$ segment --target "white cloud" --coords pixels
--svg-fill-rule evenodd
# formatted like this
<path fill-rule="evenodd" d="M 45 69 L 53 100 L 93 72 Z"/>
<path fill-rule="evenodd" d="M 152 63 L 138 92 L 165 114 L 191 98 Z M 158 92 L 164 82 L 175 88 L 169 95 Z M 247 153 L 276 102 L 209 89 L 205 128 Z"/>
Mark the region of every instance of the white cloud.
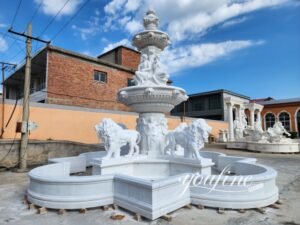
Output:
<path fill-rule="evenodd" d="M 174 21 L 171 21 L 169 25 L 167 30 L 173 39 L 173 41 L 179 41 L 194 35 L 195 34 L 200 34 L 205 31 L 211 27 L 231 18 L 256 10 L 268 7 L 275 6 L 288 1 L 286 0 L 251 0 L 249 1 L 229 4 L 225 4 L 221 5 L 217 9 L 210 13 L 203 11 L 187 16 L 189 17 L 179 19 Z"/>
<path fill-rule="evenodd" d="M 0 28 L 4 28 L 8 26 L 6 24 L 0 23 Z"/>
<path fill-rule="evenodd" d="M 81 52 L 82 54 L 93 57 L 93 55 L 89 50 L 85 50 Z"/>
<path fill-rule="evenodd" d="M 122 18 L 118 21 L 121 26 L 125 26 L 131 19 L 131 17 L 130 16 L 126 16 Z"/>
<path fill-rule="evenodd" d="M 142 19 L 148 9 L 154 9 L 157 15 L 160 19 L 160 27 L 169 34 L 172 42 L 176 48 L 172 49 L 166 49 L 162 56 L 162 61 L 168 69 L 168 72 L 173 73 L 190 68 L 197 67 L 210 63 L 222 57 L 228 56 L 234 52 L 243 49 L 256 45 L 264 44 L 264 41 L 238 40 L 237 41 L 225 40 L 219 43 L 204 43 L 198 44 L 196 38 L 209 32 L 213 26 L 219 25 L 224 28 L 247 21 L 248 15 L 244 15 L 261 9 L 283 5 L 291 2 L 293 0 L 142 0 L 138 1 L 132 0 L 111 0 L 105 7 L 105 16 L 106 28 L 111 29 L 117 29 L 128 32 L 131 35 L 142 28 Z M 129 43 L 128 39 L 124 39 L 117 43 L 109 44 L 103 51 L 107 51 L 118 45 L 125 43 Z M 193 44 L 186 44 L 182 40 L 192 40 Z"/>
<path fill-rule="evenodd" d="M 104 11 L 109 14 L 114 14 L 121 9 L 122 9 L 126 1 L 127 0 L 113 0 L 107 4 L 104 8 Z"/>
<path fill-rule="evenodd" d="M 82 1 L 83 0 L 73 0 L 69 1 L 65 6 L 65 4 L 67 0 L 33 0 L 38 4 L 42 3 L 41 7 L 42 11 L 47 15 L 56 15 L 59 10 L 64 6 L 59 15 L 61 16 L 65 15 L 69 15 L 73 14 Z"/>
<path fill-rule="evenodd" d="M 1 36 L 0 39 L 0 52 L 5 52 L 8 48 L 7 42 L 5 40 L 5 38 L 4 40 Z"/>
<path fill-rule="evenodd" d="M 250 40 L 240 40 L 236 41 L 227 41 L 218 43 L 196 44 L 179 47 L 175 49 L 166 49 L 162 56 L 162 63 L 166 66 L 168 73 L 173 73 L 190 68 L 197 67 L 207 64 L 216 60 L 222 57 L 227 56 L 233 52 L 242 49 L 250 47 L 254 45 L 259 45 L 264 43 L 264 41 L 259 41 L 255 42 Z"/>
<path fill-rule="evenodd" d="M 150 8 L 154 9 L 162 22 L 162 26 L 165 26 L 173 42 L 205 34 L 211 27 L 249 12 L 269 7 L 277 6 L 291 1 L 293 0 L 249 0 L 245 1 L 237 0 L 161 0 L 142 0 L 138 1 L 124 0 L 112 0 L 105 6 L 106 18 L 109 23 L 117 24 L 125 17 L 131 16 L 132 18 L 124 28 L 130 33 L 138 29 L 136 21 L 142 22 L 142 18 L 146 10 Z M 135 11 L 136 9 L 135 17 L 132 17 L 131 11 Z"/>
<path fill-rule="evenodd" d="M 125 11 L 127 12 L 131 12 L 137 10 L 140 6 L 141 1 L 139 0 L 128 0 L 126 4 L 125 5 Z"/>
<path fill-rule="evenodd" d="M 247 19 L 247 17 L 242 17 L 240 18 L 232 19 L 224 22 L 221 26 L 221 28 L 225 28 L 229 27 L 245 22 Z"/>
<path fill-rule="evenodd" d="M 131 34 L 133 34 L 141 30 L 142 30 L 143 26 L 142 25 L 139 21 L 135 20 L 130 20 L 132 21 L 127 22 L 125 26 L 125 29 Z"/>
<path fill-rule="evenodd" d="M 100 29 L 98 13 L 97 12 L 99 11 L 95 11 L 95 16 L 93 16 L 87 21 L 85 21 L 86 26 L 84 27 L 80 27 L 76 25 L 72 25 L 72 29 L 73 29 L 78 32 L 79 32 L 80 36 L 82 40 L 87 40 L 89 36 L 90 37 L 96 35 Z"/>
<path fill-rule="evenodd" d="M 97 8 L 95 11 L 95 15 L 98 16 L 100 16 L 100 12 Z"/>
<path fill-rule="evenodd" d="M 118 46 L 122 45 L 127 46 L 132 48 L 131 43 L 128 39 L 123 39 L 119 41 L 114 43 L 110 43 L 103 49 L 102 53 L 104 53 Z"/>

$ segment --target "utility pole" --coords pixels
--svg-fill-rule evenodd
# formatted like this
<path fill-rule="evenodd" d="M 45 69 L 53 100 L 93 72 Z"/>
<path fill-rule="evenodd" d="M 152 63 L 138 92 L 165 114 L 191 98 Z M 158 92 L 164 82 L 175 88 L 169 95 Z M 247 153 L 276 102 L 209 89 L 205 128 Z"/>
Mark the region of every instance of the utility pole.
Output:
<path fill-rule="evenodd" d="M 10 66 L 15 68 L 18 65 L 6 62 L 0 62 L 1 66 L 2 74 L 2 122 L 1 133 L 0 138 L 2 138 L 4 133 L 4 128 L 5 124 L 4 126 L 5 119 L 4 115 L 5 113 L 5 102 L 4 85 L 5 73 L 5 69 Z"/>
<path fill-rule="evenodd" d="M 25 69 L 24 86 L 23 105 L 22 120 L 21 139 L 19 155 L 19 168 L 20 172 L 28 170 L 27 169 L 27 153 L 28 135 L 28 131 L 29 109 L 29 100 L 30 90 L 31 68 L 31 59 L 32 43 L 32 39 L 30 38 L 32 35 L 32 25 L 30 22 L 28 25 L 27 34 L 29 37 L 27 37 L 26 42 L 26 60 Z"/>
<path fill-rule="evenodd" d="M 29 108 L 30 88 L 31 70 L 31 58 L 32 44 L 32 40 L 36 40 L 45 43 L 49 44 L 50 42 L 49 41 L 45 41 L 37 37 L 33 37 L 32 34 L 32 24 L 30 23 L 29 22 L 27 30 L 27 34 L 21 33 L 14 31 L 10 28 L 8 32 L 21 36 L 26 37 L 26 61 L 25 68 L 24 87 L 23 102 L 23 106 L 21 136 L 20 148 L 19 155 L 19 167 L 17 172 L 26 172 L 27 170 L 27 155 L 28 133 L 29 110 Z"/>

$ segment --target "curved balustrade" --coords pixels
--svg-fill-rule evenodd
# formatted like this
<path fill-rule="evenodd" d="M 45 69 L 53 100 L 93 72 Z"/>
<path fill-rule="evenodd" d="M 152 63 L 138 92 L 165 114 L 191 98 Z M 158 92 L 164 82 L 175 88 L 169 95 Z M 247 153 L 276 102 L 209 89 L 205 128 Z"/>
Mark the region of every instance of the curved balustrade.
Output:
<path fill-rule="evenodd" d="M 101 158 L 104 153 L 86 153 L 76 157 L 69 157 L 49 160 L 52 164 L 47 165 L 36 168 L 30 171 L 29 175 L 30 181 L 30 185 L 28 189 L 28 197 L 29 201 L 37 205 L 49 208 L 68 209 L 86 208 L 106 205 L 116 203 L 142 215 L 150 219 L 154 219 L 171 210 L 168 205 L 173 204 L 172 211 L 189 203 L 222 208 L 254 208 L 266 206 L 275 202 L 278 198 L 278 190 L 275 183 L 276 171 L 271 168 L 257 164 L 255 159 L 242 157 L 228 156 L 221 153 L 204 151 L 200 153 L 202 157 L 211 158 L 215 164 L 214 169 L 218 171 L 219 175 L 215 173 L 211 177 L 211 182 L 202 183 L 198 181 L 195 187 L 192 181 L 189 183 L 182 183 L 182 179 L 195 173 L 195 164 L 189 165 L 182 161 L 163 158 L 147 160 L 140 158 L 130 162 L 130 159 L 126 159 L 125 166 L 133 169 L 112 174 L 83 176 L 70 176 L 70 172 L 84 172 L 83 166 L 90 166 L 94 157 Z M 238 185 L 238 182 L 230 183 L 242 176 L 251 176 L 247 186 L 242 185 Z M 226 167 L 230 167 L 231 175 L 224 174 L 220 175 L 221 171 Z M 176 189 L 176 194 L 171 196 L 167 194 L 168 198 L 155 196 L 164 196 L 164 192 L 173 193 Z M 206 172 L 203 176 L 210 176 Z M 156 169 L 149 171 L 150 167 Z M 179 170 L 174 170 L 174 168 L 182 168 Z M 184 193 L 187 184 L 189 186 Z M 183 193 L 182 197 L 179 193 Z"/>

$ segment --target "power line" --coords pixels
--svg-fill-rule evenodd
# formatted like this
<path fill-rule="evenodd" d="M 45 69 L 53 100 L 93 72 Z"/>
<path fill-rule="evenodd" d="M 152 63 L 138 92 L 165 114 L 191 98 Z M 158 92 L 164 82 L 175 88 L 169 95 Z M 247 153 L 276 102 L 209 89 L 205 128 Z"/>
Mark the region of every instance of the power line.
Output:
<path fill-rule="evenodd" d="M 22 0 L 19 0 L 19 2 L 16 10 L 11 24 L 11 27 L 13 27 L 15 21 L 19 10 L 22 2 Z M 7 37 L 8 32 L 4 33 L 3 32 L 2 39 L 5 39 L 6 35 Z"/>
<path fill-rule="evenodd" d="M 44 35 L 44 33 L 54 21 L 61 12 L 65 7 L 70 0 L 66 0 L 64 4 L 56 14 L 46 26 L 39 36 L 40 37 L 43 33 Z"/>
<path fill-rule="evenodd" d="M 87 4 L 90 0 L 86 0 L 85 2 L 77 11 L 62 27 L 61 28 L 51 39 L 52 41 L 55 40 L 58 35 L 68 26 L 79 13 Z"/>
<path fill-rule="evenodd" d="M 19 10 L 22 2 L 22 0 L 19 0 L 19 3 L 16 10 L 11 24 L 11 29 L 13 26 L 15 21 Z"/>
<path fill-rule="evenodd" d="M 41 0 L 38 6 L 34 12 L 30 20 L 29 19 L 29 23 L 32 23 L 33 20 L 37 14 L 37 13 L 41 6 L 44 1 L 42 0 Z M 25 33 L 26 29 L 26 27 L 24 31 Z"/>
<path fill-rule="evenodd" d="M 21 52 L 25 50 L 26 47 L 23 48 L 19 50 L 21 51 L 19 51 L 12 57 L 7 61 L 12 61 L 14 59 L 19 55 L 20 55 Z"/>

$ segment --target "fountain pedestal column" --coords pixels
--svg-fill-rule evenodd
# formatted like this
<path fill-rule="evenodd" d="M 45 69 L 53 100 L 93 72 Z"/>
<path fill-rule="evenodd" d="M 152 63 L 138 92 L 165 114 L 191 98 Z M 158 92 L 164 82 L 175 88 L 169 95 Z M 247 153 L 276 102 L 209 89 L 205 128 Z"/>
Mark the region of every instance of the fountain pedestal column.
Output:
<path fill-rule="evenodd" d="M 164 154 L 163 150 L 164 151 L 166 144 L 165 136 L 168 132 L 167 121 L 164 114 L 162 113 L 141 113 L 138 118 L 137 121 L 137 131 L 140 133 L 141 137 L 140 143 L 139 143 L 141 151 L 141 154 L 146 154 L 150 157 L 156 157 Z"/>
<path fill-rule="evenodd" d="M 141 86 L 132 86 L 120 90 L 118 94 L 118 100 L 128 106 L 134 111 L 139 113 L 139 117 L 137 120 L 137 131 L 141 134 L 140 147 L 141 153 L 150 157 L 155 157 L 164 154 L 164 150 L 167 143 L 165 139 L 168 131 L 167 121 L 164 114 L 170 112 L 175 106 L 188 98 L 184 90 L 180 88 L 172 86 L 153 86 L 149 87 Z"/>
<path fill-rule="evenodd" d="M 233 117 L 233 108 L 231 103 L 227 103 L 228 114 L 229 130 L 229 141 L 234 141 L 234 132 Z"/>

